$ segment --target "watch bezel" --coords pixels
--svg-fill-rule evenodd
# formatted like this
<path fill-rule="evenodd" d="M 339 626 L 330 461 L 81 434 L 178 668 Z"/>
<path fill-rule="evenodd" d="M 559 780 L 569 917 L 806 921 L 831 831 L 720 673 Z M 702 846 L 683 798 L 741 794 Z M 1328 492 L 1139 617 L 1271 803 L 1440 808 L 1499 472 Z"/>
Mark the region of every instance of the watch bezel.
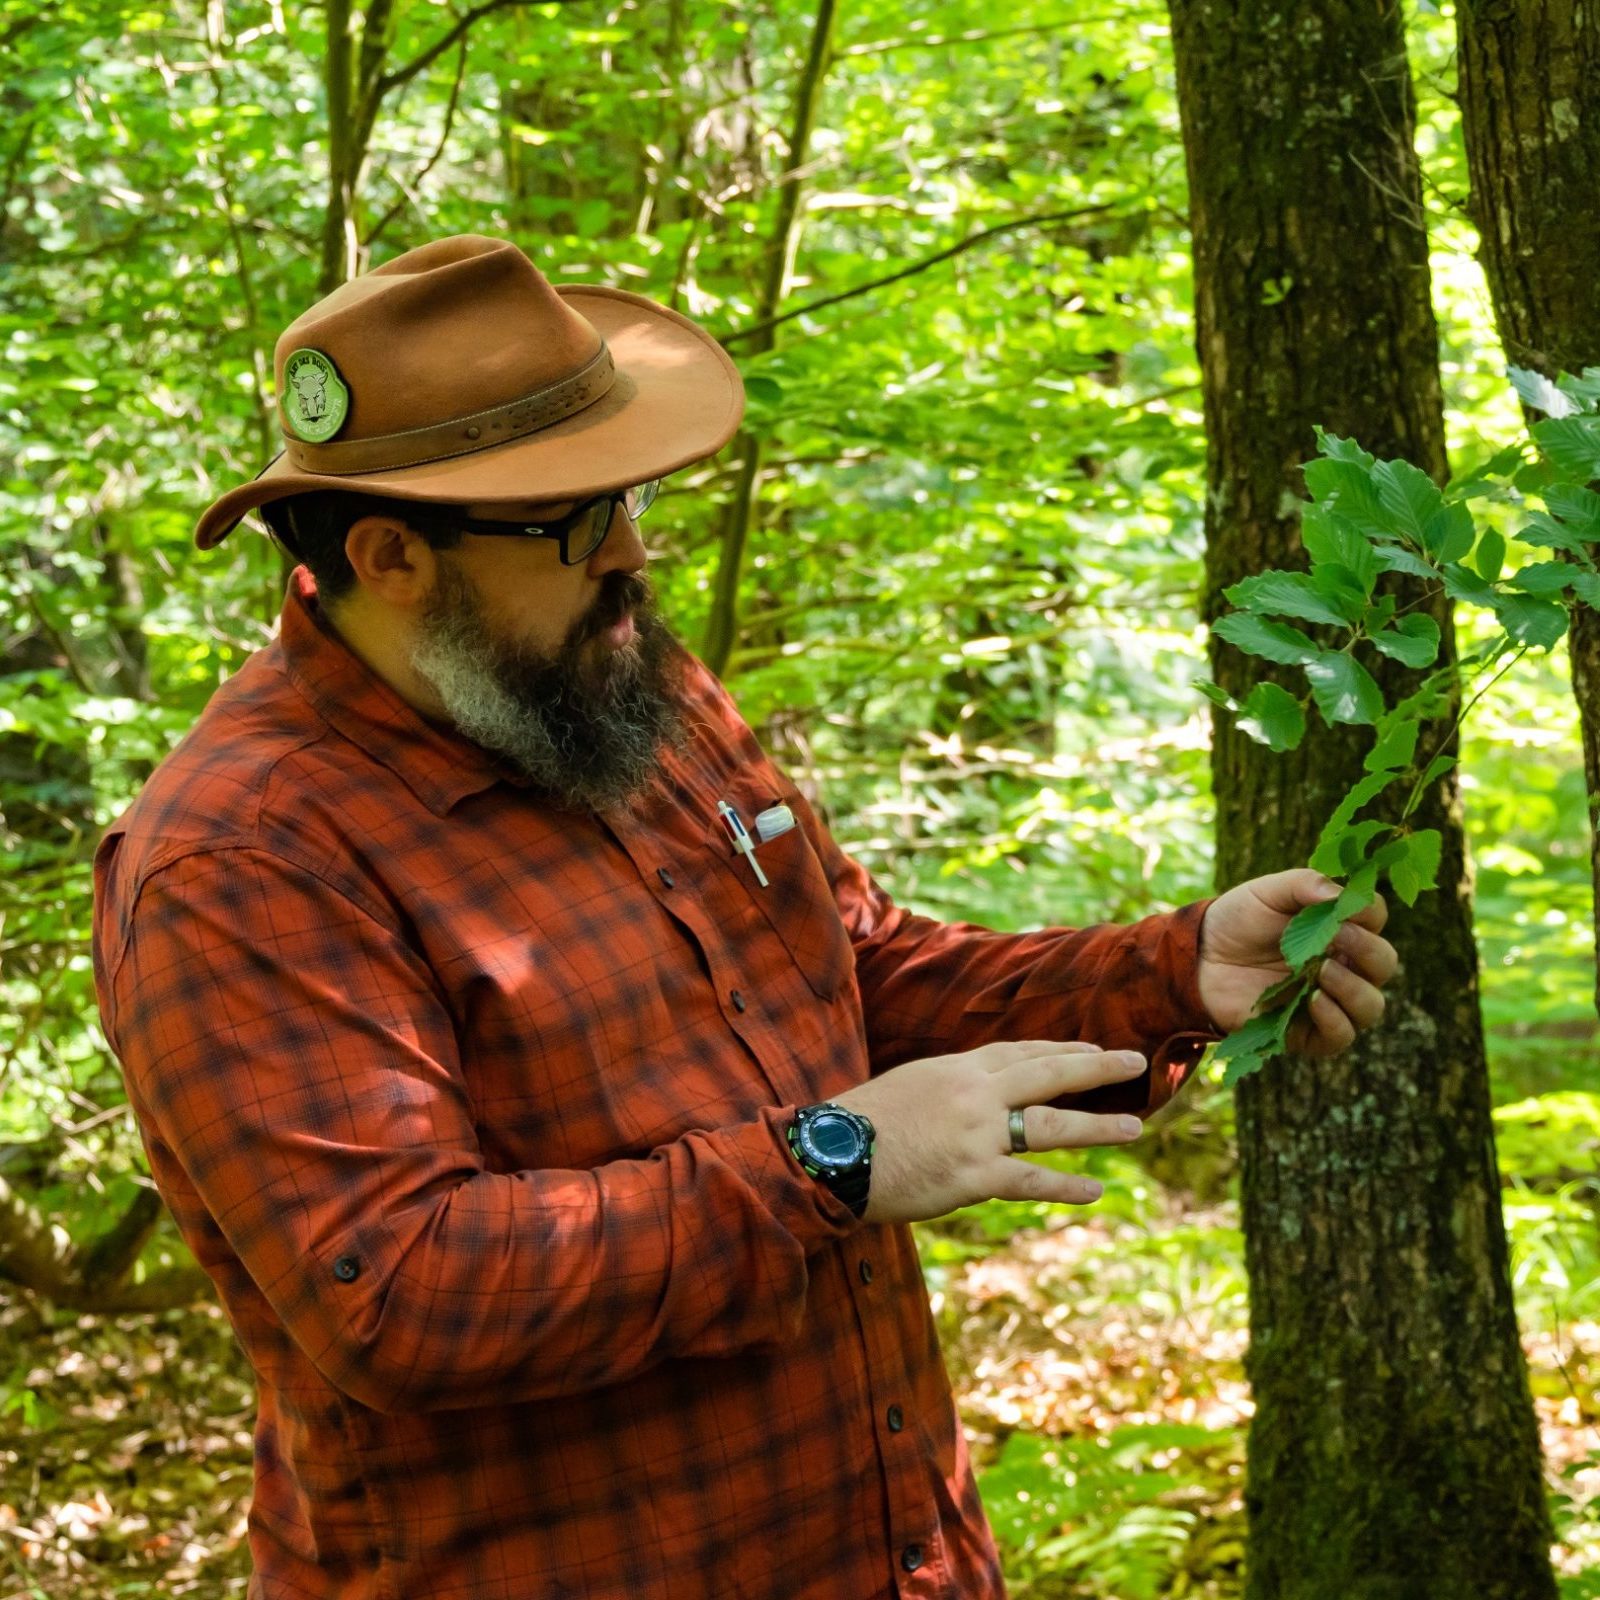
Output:
<path fill-rule="evenodd" d="M 804 1158 L 832 1177 L 845 1175 L 860 1167 L 870 1153 L 871 1139 L 861 1126 L 862 1119 L 845 1108 L 826 1104 L 809 1108 L 798 1119 L 796 1138 Z M 811 1136 L 813 1129 L 824 1120 L 837 1120 L 849 1128 L 856 1141 L 855 1151 L 849 1159 L 842 1161 L 824 1154 L 814 1146 Z"/>

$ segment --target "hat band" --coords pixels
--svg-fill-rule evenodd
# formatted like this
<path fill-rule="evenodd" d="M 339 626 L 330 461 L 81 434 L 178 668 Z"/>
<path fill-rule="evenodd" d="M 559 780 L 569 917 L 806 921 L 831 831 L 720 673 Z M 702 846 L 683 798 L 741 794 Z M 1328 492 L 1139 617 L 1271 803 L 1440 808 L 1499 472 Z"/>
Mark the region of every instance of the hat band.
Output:
<path fill-rule="evenodd" d="M 366 438 L 314 443 L 286 436 L 286 453 L 293 464 L 301 470 L 334 476 L 353 475 L 419 465 L 486 450 L 560 422 L 598 401 L 614 386 L 616 365 L 603 339 L 599 350 L 589 363 L 575 374 L 514 401 L 442 423 Z"/>

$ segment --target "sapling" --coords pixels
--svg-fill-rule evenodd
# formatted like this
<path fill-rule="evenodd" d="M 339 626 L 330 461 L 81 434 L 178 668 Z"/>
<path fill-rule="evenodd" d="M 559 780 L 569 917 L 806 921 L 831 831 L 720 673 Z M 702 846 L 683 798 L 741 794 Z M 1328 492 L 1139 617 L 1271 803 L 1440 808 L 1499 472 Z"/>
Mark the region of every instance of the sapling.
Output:
<path fill-rule="evenodd" d="M 1510 379 L 1527 406 L 1546 414 L 1524 439 L 1443 488 L 1405 460 L 1378 460 L 1354 442 L 1317 430 L 1318 455 L 1303 468 L 1310 496 L 1300 518 L 1309 571 L 1270 570 L 1245 578 L 1224 591 L 1234 609 L 1214 624 L 1215 633 L 1245 652 L 1302 671 L 1307 688 L 1299 697 L 1273 681 L 1258 681 L 1241 702 L 1209 679 L 1195 684 L 1250 737 L 1280 752 L 1301 744 L 1312 705 L 1326 724 L 1370 724 L 1375 734 L 1360 781 L 1343 797 L 1322 830 L 1308 864 L 1343 884 L 1339 897 L 1301 909 L 1284 929 L 1280 949 L 1291 972 L 1261 995 L 1252 1018 L 1213 1049 L 1230 1085 L 1282 1052 L 1290 1025 L 1316 989 L 1318 970 L 1341 925 L 1372 902 L 1381 878 L 1408 907 L 1435 885 L 1442 841 L 1438 831 L 1409 824 L 1428 791 L 1456 764 L 1444 751 L 1472 705 L 1530 649 L 1551 649 L 1566 633 L 1573 604 L 1600 606 L 1600 495 L 1586 486 L 1600 476 L 1600 367 L 1555 379 L 1513 367 Z M 1474 652 L 1439 667 L 1440 629 L 1418 601 L 1376 591 L 1385 571 L 1403 572 L 1438 585 L 1456 601 L 1491 611 L 1498 626 Z M 1497 527 L 1475 520 L 1472 504 L 1483 499 L 1508 504 L 1521 519 L 1515 538 L 1553 555 L 1506 573 L 1507 540 Z M 1426 672 L 1417 687 L 1392 707 L 1361 657 L 1371 650 Z M 1393 790 L 1403 798 L 1383 819 L 1359 815 Z M 1312 637 L 1297 622 L 1335 631 L 1332 645 Z M 1450 721 L 1424 749 L 1423 730 Z"/>

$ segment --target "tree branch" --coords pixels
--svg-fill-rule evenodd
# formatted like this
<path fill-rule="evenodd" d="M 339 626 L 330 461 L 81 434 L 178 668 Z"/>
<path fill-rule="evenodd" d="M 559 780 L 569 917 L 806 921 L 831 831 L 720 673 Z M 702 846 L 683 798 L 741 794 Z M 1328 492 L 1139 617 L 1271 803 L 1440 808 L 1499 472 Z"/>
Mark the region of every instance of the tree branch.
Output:
<path fill-rule="evenodd" d="M 460 41 L 455 75 L 446 108 L 443 126 L 438 144 L 432 153 L 411 178 L 412 187 L 418 186 L 442 156 L 451 133 L 463 82 L 467 55 L 467 40 L 464 35 Z M 399 213 L 409 196 L 405 185 L 395 180 L 402 194 L 366 235 L 364 245 L 369 249 Z"/>
<path fill-rule="evenodd" d="M 483 17 L 499 10 L 533 3 L 576 4 L 582 0 L 482 0 L 465 14 L 433 44 L 421 51 L 407 63 L 380 77 L 377 81 L 379 99 L 426 69 L 469 31 L 473 25 Z"/>
<path fill-rule="evenodd" d="M 811 301 L 795 309 L 721 336 L 719 341 L 725 346 L 761 335 L 782 324 L 915 275 L 999 235 L 1022 228 L 1109 214 L 1116 209 L 1109 203 L 1060 212 L 1039 214 L 1017 219 L 982 230 L 908 267 L 833 295 Z"/>

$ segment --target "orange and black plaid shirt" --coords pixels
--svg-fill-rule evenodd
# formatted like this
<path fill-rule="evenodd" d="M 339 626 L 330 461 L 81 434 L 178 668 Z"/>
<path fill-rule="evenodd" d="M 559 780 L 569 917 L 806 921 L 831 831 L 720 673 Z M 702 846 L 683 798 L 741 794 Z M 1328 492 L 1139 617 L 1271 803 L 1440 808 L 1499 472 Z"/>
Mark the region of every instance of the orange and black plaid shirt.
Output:
<path fill-rule="evenodd" d="M 1009 1038 L 1082 1039 L 1151 1053 L 1152 1071 L 1131 1089 L 1141 1110 L 1170 1098 L 1211 1033 L 1195 987 L 1201 902 L 1136 924 L 1011 935 L 907 914 L 840 848 L 698 661 L 686 678 L 692 735 L 635 808 L 588 816 L 555 811 L 482 749 L 418 716 L 338 640 L 303 568 L 294 574 L 279 637 L 230 679 L 103 842 L 96 861 L 95 965 L 99 999 L 160 1192 L 219 1295 L 260 1382 L 250 1534 L 253 1600 L 982 1600 L 1005 1593 L 938 1346 L 910 1229 L 863 1224 L 799 1168 L 783 1140 L 791 1114 L 901 1062 Z M 758 846 L 766 889 L 730 847 L 717 800 L 745 817 L 787 801 L 800 826 Z"/>

